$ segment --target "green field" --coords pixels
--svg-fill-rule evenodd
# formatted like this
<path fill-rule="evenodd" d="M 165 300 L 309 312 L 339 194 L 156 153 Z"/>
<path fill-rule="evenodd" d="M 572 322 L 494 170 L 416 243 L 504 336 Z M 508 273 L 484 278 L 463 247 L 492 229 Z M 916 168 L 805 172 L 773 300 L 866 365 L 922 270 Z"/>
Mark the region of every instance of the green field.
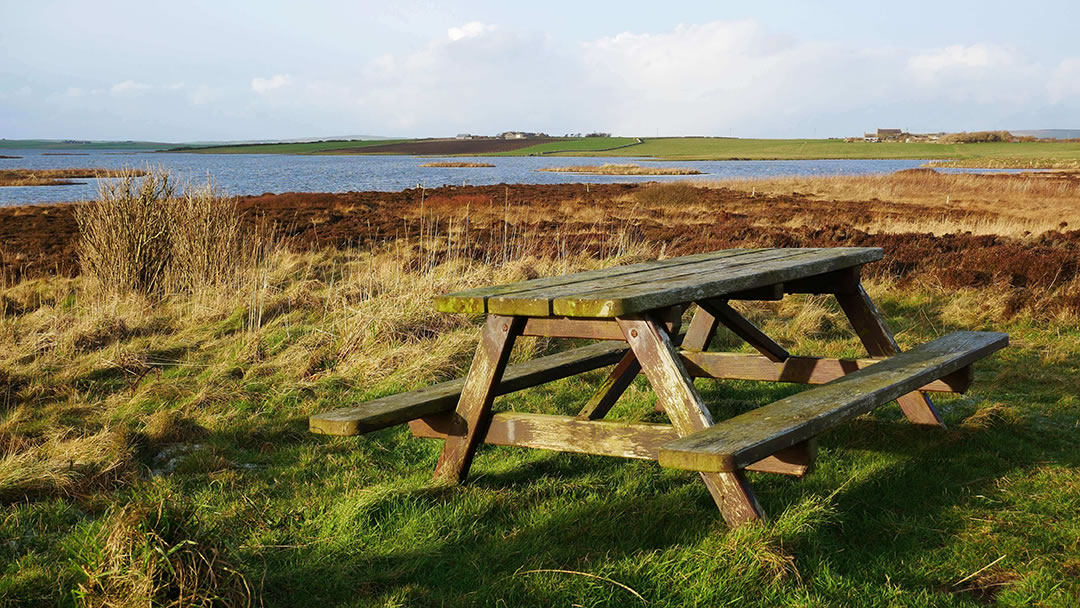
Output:
<path fill-rule="evenodd" d="M 890 158 L 929 159 L 1007 158 L 1026 159 L 1080 159 L 1080 143 L 1031 142 L 1017 143 L 941 144 L 934 143 L 846 142 L 839 140 L 788 139 L 679 138 L 646 139 L 640 144 L 600 153 L 583 150 L 564 155 L 589 156 L 638 156 L 677 160 L 726 160 L 741 159 L 756 160 L 821 159 L 886 159 Z M 532 149 L 525 149 L 517 152 L 527 152 Z"/>
<path fill-rule="evenodd" d="M 589 137 L 542 144 L 509 152 L 494 154 L 496 156 L 509 156 L 554 155 L 577 156 L 583 153 L 598 153 L 628 146 L 633 146 L 641 139 L 630 137 Z"/>
<path fill-rule="evenodd" d="M 836 139 L 747 139 L 694 137 L 658 138 L 611 137 L 607 138 L 586 138 L 544 143 L 508 152 L 490 154 L 476 153 L 469 156 L 519 156 L 542 155 L 586 157 L 595 156 L 626 157 L 649 157 L 666 160 L 786 160 L 809 159 L 947 159 L 977 164 L 984 159 L 996 166 L 1037 167 L 1069 166 L 1080 161 L 1080 143 L 1037 142 L 960 144 L 869 142 L 846 142 Z M 342 150 L 421 140 L 391 140 L 340 141 L 201 147 L 176 150 L 197 153 L 355 154 L 364 152 Z"/>

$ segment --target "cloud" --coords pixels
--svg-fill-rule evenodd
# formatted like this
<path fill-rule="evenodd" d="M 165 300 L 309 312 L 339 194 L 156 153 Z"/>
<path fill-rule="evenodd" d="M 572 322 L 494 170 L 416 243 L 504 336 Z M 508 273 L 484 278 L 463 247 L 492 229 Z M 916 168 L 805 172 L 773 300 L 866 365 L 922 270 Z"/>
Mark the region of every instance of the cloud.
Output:
<path fill-rule="evenodd" d="M 1080 106 L 1080 57 L 1049 68 L 1009 46 L 981 43 L 924 48 L 840 45 L 779 34 L 754 19 L 682 25 L 663 32 L 622 32 L 567 47 L 542 34 L 477 22 L 449 28 L 446 35 L 408 51 L 374 57 L 355 71 L 307 81 L 292 94 L 290 107 L 348 120 L 360 128 L 416 135 L 520 129 L 552 132 L 600 130 L 642 135 L 651 133 L 762 136 L 845 135 L 889 124 L 925 130 L 1003 128 L 1052 120 L 1039 112 L 1061 101 L 1060 113 Z M 272 78 L 262 84 L 268 91 Z"/>
<path fill-rule="evenodd" d="M 447 29 L 447 36 L 449 41 L 453 42 L 468 38 L 473 38 L 482 35 L 483 33 L 495 30 L 496 26 L 477 21 L 473 21 L 465 24 L 459 27 L 452 27 Z"/>
<path fill-rule="evenodd" d="M 66 92 L 67 97 L 82 97 L 85 93 L 84 89 L 77 87 L 69 87 Z"/>
<path fill-rule="evenodd" d="M 128 80 L 115 84 L 109 89 L 113 96 L 117 96 L 133 94 L 141 92 L 152 88 L 151 85 L 130 80 Z"/>
<path fill-rule="evenodd" d="M 265 94 L 271 91 L 290 85 L 292 81 L 291 77 L 286 74 L 277 74 L 267 79 L 260 77 L 253 78 L 251 82 L 251 87 L 257 94 Z"/>
<path fill-rule="evenodd" d="M 1080 57 L 1063 60 L 1054 71 L 1047 85 L 1047 91 L 1050 103 L 1057 104 L 1070 100 L 1075 102 L 1080 100 Z"/>
<path fill-rule="evenodd" d="M 190 104 L 198 106 L 208 104 L 217 100 L 222 97 L 222 92 L 205 84 L 198 84 L 187 96 Z"/>

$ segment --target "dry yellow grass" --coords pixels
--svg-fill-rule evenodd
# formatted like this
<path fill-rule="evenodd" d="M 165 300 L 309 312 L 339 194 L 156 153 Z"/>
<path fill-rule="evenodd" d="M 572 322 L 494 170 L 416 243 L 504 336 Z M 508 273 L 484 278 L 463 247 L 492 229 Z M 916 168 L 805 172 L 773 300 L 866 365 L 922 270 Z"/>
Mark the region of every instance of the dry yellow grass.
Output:
<path fill-rule="evenodd" d="M 1080 180 L 1073 174 L 980 175 L 976 174 L 947 174 L 925 169 L 882 175 L 716 180 L 694 182 L 701 186 L 733 189 L 757 195 L 788 196 L 798 194 L 826 204 L 830 201 L 869 201 L 867 209 L 872 217 L 852 223 L 854 227 L 869 231 L 886 233 L 925 232 L 940 234 L 963 232 L 1019 237 L 1080 225 Z M 882 204 L 889 205 L 891 213 L 882 217 L 873 217 Z M 904 206 L 917 206 L 908 217 L 904 217 Z M 940 209 L 940 216 L 925 208 Z M 796 219 L 791 225 L 800 225 Z"/>
<path fill-rule="evenodd" d="M 955 168 L 1017 169 L 1048 170 L 1060 170 L 1075 171 L 1080 170 L 1080 160 L 1071 159 L 1041 158 L 981 158 L 979 159 L 968 159 L 948 161 L 934 161 L 927 164 L 932 167 Z"/>
<path fill-rule="evenodd" d="M 0 187 L 5 186 L 67 185 L 74 183 L 70 179 L 103 178 L 119 177 L 130 174 L 138 176 L 147 175 L 145 170 L 115 170 L 99 168 L 73 168 L 71 169 L 8 169 L 0 170 Z"/>
<path fill-rule="evenodd" d="M 606 175 L 700 175 L 701 171 L 686 168 L 664 167 L 644 167 L 634 164 L 602 164 L 604 165 L 580 166 L 567 166 L 542 168 L 538 170 L 544 172 L 569 173 L 578 173 Z"/>

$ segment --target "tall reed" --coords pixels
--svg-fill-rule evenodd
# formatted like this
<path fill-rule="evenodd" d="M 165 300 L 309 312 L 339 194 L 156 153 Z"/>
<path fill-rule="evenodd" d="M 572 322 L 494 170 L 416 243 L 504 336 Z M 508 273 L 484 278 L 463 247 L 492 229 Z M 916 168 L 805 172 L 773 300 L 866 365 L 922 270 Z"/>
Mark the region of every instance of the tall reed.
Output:
<path fill-rule="evenodd" d="M 237 287 L 261 259 L 269 239 L 262 230 L 250 230 L 234 200 L 220 196 L 209 183 L 198 187 L 190 185 L 179 195 L 176 182 L 170 173 L 160 168 L 149 170 L 143 177 L 134 172 L 125 172 L 118 179 L 101 183 L 98 200 L 77 207 L 75 214 L 80 233 L 79 254 L 82 275 L 104 292 L 116 295 L 132 291 L 147 295 L 164 295 L 174 292 L 192 292 L 204 287 Z"/>

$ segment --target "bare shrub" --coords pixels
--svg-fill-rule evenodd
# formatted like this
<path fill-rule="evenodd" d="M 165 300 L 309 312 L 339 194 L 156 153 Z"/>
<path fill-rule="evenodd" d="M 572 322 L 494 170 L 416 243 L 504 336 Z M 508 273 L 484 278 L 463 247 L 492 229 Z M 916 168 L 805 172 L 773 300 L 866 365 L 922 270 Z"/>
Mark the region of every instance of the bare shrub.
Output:
<path fill-rule="evenodd" d="M 172 249 L 169 237 L 171 220 L 168 205 L 176 188 L 170 174 L 157 169 L 141 177 L 132 172 L 126 173 L 113 181 L 104 181 L 100 184 L 98 201 L 79 206 L 74 213 L 80 232 L 79 257 L 82 274 L 92 280 L 104 291 L 111 293 L 122 293 L 131 290 L 147 294 L 159 292 L 164 288 L 163 280 L 166 269 L 170 262 Z"/>
<path fill-rule="evenodd" d="M 109 515 L 93 546 L 85 548 L 81 559 L 85 579 L 79 586 L 77 595 L 84 605 L 99 607 L 153 606 L 173 607 L 222 605 L 227 606 L 251 606 L 252 591 L 245 577 L 223 557 L 224 546 L 200 525 L 194 513 L 163 499 L 157 502 L 142 501 L 129 504 Z"/>
<path fill-rule="evenodd" d="M 236 286 L 260 259 L 266 242 L 261 231 L 247 229 L 235 201 L 217 195 L 209 183 L 201 187 L 187 187 L 184 194 L 178 196 L 172 175 L 161 169 L 154 169 L 142 176 L 128 172 L 116 180 L 102 184 L 97 201 L 79 206 L 75 213 L 80 232 L 79 256 L 82 273 L 104 292 L 118 294 L 133 291 L 148 295 L 163 295 L 173 291 L 192 292 L 202 287 Z"/>
<path fill-rule="evenodd" d="M 209 183 L 201 187 L 188 189 L 169 206 L 171 221 L 170 238 L 172 257 L 168 272 L 168 284 L 172 287 L 189 293 L 206 286 L 238 285 L 244 274 L 258 262 L 265 241 L 258 230 L 253 233 L 245 223 L 234 199 L 218 196 Z"/>

